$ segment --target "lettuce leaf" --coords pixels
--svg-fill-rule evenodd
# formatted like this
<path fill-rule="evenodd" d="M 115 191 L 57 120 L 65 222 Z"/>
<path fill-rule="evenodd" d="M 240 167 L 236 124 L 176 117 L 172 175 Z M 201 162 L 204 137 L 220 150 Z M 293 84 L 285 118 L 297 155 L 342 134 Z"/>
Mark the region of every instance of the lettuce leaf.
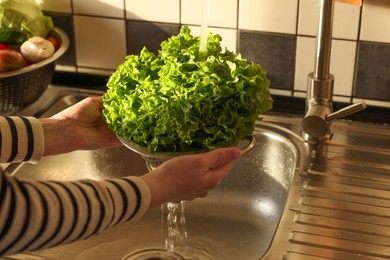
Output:
<path fill-rule="evenodd" d="M 39 5 L 33 0 L 0 0 L 0 28 L 11 28 L 21 30 L 25 32 L 28 37 L 35 36 L 40 36 L 44 38 L 53 30 L 54 26 L 52 19 L 48 16 L 43 15 Z"/>
<path fill-rule="evenodd" d="M 199 37 L 192 36 L 188 27 L 184 25 L 178 34 L 161 43 L 161 49 L 157 56 L 143 47 L 139 55 L 128 55 L 125 60 L 110 77 L 107 86 L 107 92 L 103 95 L 104 108 L 103 115 L 110 128 L 118 135 L 125 139 L 135 142 L 152 151 L 186 151 L 200 149 L 214 149 L 222 147 L 233 146 L 239 141 L 253 134 L 255 121 L 259 119 L 259 115 L 272 108 L 272 101 L 269 90 L 270 81 L 266 76 L 265 70 L 258 64 L 250 63 L 239 54 L 235 54 L 228 50 L 223 51 L 220 45 L 221 37 L 217 34 L 209 33 L 207 46 L 208 54 L 207 59 L 198 59 Z"/>

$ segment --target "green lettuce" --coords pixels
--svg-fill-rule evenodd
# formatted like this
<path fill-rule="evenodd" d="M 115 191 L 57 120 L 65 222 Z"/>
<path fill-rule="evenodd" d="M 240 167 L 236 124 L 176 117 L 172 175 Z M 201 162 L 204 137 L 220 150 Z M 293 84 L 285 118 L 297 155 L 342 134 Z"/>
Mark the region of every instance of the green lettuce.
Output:
<path fill-rule="evenodd" d="M 20 30 L 25 32 L 28 37 L 35 36 L 40 36 L 44 38 L 53 30 L 54 26 L 52 19 L 48 16 L 43 15 L 39 5 L 33 0 L 0 0 L 0 29 L 8 29 L 10 28 Z"/>
<path fill-rule="evenodd" d="M 178 34 L 161 43 L 161 49 L 157 56 L 143 47 L 139 55 L 128 55 L 125 60 L 110 77 L 107 84 L 107 90 L 103 97 L 104 108 L 103 115 L 110 128 L 121 137 L 139 144 L 152 151 L 185 151 L 201 149 L 214 149 L 222 147 L 234 146 L 239 141 L 253 134 L 255 121 L 259 119 L 259 115 L 272 108 L 272 101 L 269 90 L 270 81 L 267 79 L 265 70 L 258 64 L 250 63 L 239 55 L 227 50 L 223 52 L 220 43 L 222 39 L 218 34 L 209 33 L 207 45 L 208 56 L 204 59 L 198 59 L 200 38 L 192 36 L 188 27 L 183 26 Z"/>

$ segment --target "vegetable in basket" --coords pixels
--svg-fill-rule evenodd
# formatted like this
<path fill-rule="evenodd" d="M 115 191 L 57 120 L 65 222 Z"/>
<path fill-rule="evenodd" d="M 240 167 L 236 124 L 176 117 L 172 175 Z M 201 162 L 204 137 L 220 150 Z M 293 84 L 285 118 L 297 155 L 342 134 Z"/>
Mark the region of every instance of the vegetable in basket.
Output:
<path fill-rule="evenodd" d="M 53 41 L 54 38 L 51 35 L 54 29 L 54 25 L 51 17 L 43 15 L 39 5 L 33 0 L 0 0 L 0 44 L 6 47 L 7 51 L 2 51 L 0 57 L 0 72 L 6 72 L 19 69 L 30 64 L 38 62 L 51 56 L 58 47 L 58 42 Z M 20 55 L 26 61 L 20 62 Z M 21 54 L 19 55 L 13 51 L 17 51 Z"/>
<path fill-rule="evenodd" d="M 143 47 L 139 55 L 129 55 L 111 76 L 107 84 L 108 90 L 103 96 L 104 106 L 103 116 L 111 129 L 119 136 L 145 147 L 151 151 L 163 151 L 174 152 L 204 149 L 213 149 L 235 145 L 240 141 L 253 134 L 255 121 L 259 119 L 259 115 L 272 108 L 272 101 L 269 90 L 270 81 L 266 76 L 265 70 L 258 64 L 250 63 L 240 55 L 227 50 L 223 52 L 220 45 L 221 37 L 216 34 L 209 33 L 207 45 L 208 55 L 206 59 L 198 59 L 200 38 L 192 36 L 189 27 L 183 26 L 179 34 L 161 43 L 161 49 L 157 56 Z"/>
<path fill-rule="evenodd" d="M 51 17 L 43 15 L 39 5 L 33 0 L 0 0 L 0 30 L 12 29 L 21 31 L 26 34 L 26 39 L 33 36 L 38 36 L 46 38 L 49 33 L 54 29 L 54 25 Z"/>
<path fill-rule="evenodd" d="M 10 71 L 22 68 L 26 66 L 26 62 L 23 56 L 18 52 L 14 50 L 6 49 L 2 49 L 4 50 L 0 50 L 0 72 Z"/>

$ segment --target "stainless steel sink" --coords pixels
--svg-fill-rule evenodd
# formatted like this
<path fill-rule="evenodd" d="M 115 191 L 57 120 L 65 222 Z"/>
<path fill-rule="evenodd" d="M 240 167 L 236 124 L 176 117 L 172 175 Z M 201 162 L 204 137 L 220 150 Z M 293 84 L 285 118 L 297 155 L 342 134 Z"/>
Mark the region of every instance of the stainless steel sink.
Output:
<path fill-rule="evenodd" d="M 219 188 L 214 190 L 205 198 L 184 203 L 185 211 L 187 237 L 182 241 L 175 244 L 175 257 L 169 259 L 234 260 L 246 260 L 260 259 L 267 251 L 270 246 L 285 208 L 293 177 L 303 169 L 302 153 L 303 142 L 300 137 L 291 131 L 272 123 L 259 121 L 254 132 L 257 144 L 253 151 L 241 158 L 232 171 L 224 180 Z M 36 255 L 56 259 L 95 259 L 122 259 L 129 255 L 129 259 L 148 260 L 165 259 L 161 253 L 166 237 L 166 210 L 156 208 L 151 210 L 139 221 L 131 224 L 127 223 L 118 226 L 104 233 L 79 242 L 33 253 Z M 78 151 L 66 154 L 43 158 L 39 164 L 13 164 L 5 168 L 7 172 L 23 179 L 47 180 L 45 179 L 68 180 L 88 178 L 97 180 L 132 175 L 140 175 L 147 172 L 147 167 L 140 156 L 125 148 L 114 148 L 91 151 Z M 99 94 L 99 92 L 73 92 L 68 89 L 64 90 L 60 89 L 51 101 L 46 100 L 34 113 L 39 116 L 48 116 L 89 95 Z"/>

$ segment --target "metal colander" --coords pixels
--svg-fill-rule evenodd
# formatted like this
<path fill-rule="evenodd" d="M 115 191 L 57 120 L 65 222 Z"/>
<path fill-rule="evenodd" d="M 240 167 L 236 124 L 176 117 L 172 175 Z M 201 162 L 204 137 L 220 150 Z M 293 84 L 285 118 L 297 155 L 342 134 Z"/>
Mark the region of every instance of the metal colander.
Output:
<path fill-rule="evenodd" d="M 139 154 L 145 161 L 148 169 L 151 171 L 155 169 L 164 162 L 175 157 L 185 155 L 196 154 L 211 151 L 206 149 L 196 151 L 186 152 L 156 152 L 150 151 L 144 147 L 134 142 L 126 140 L 119 136 L 117 136 L 118 138 L 126 147 Z M 241 141 L 236 146 L 241 149 L 241 154 L 243 156 L 250 152 L 255 146 L 257 140 L 252 136 L 248 136 L 245 140 Z"/>
<path fill-rule="evenodd" d="M 17 70 L 6 72 L 0 72 L 0 114 L 5 115 L 10 114 L 28 106 L 39 98 L 50 84 L 55 67 L 55 61 L 65 53 L 69 45 L 69 40 L 66 34 L 61 30 L 55 27 L 54 36 L 60 41 L 60 46 L 52 56 L 44 60 Z"/>

